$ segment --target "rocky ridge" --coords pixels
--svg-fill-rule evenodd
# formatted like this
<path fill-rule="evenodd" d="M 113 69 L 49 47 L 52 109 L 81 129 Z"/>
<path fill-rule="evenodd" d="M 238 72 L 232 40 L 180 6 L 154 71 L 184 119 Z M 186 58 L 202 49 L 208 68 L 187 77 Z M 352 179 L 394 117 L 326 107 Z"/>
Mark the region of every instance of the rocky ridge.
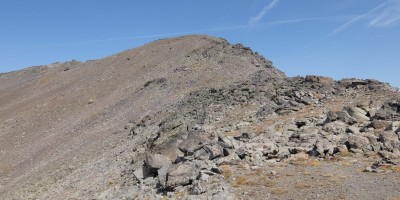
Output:
<path fill-rule="evenodd" d="M 400 196 L 398 177 L 400 152 L 400 96 L 398 90 L 376 80 L 345 79 L 338 81 L 322 76 L 287 77 L 268 60 L 240 44 L 232 45 L 225 40 L 201 35 L 162 40 L 99 60 L 76 62 L 58 63 L 0 75 L 0 138 L 0 182 L 0 198 L 11 199 L 216 199 L 279 199 L 283 198 L 324 199 L 335 197 L 342 199 L 394 198 Z M 343 170 L 332 163 L 343 163 L 342 158 L 349 158 L 351 163 L 359 163 L 353 159 L 371 158 L 375 161 L 368 167 L 363 166 L 363 171 L 382 174 L 380 187 L 383 192 L 376 192 L 371 196 L 366 192 L 362 192 L 353 197 L 345 198 L 330 186 L 324 193 L 314 193 L 322 188 L 318 185 L 311 191 L 285 191 L 286 183 L 274 183 L 276 188 L 269 189 L 278 178 L 288 182 L 299 179 L 307 179 L 307 175 L 291 177 L 300 164 L 300 170 L 313 170 L 316 175 L 320 171 Z M 356 179 L 348 185 L 366 189 Z M 320 184 L 327 175 L 308 180 Z M 302 183 L 295 187 L 302 189 L 310 187 Z M 376 179 L 367 175 L 362 178 L 368 181 Z M 325 167 L 317 170 L 310 166 L 320 165 Z M 345 170 L 348 176 L 354 168 Z M 257 186 L 255 190 L 248 185 Z"/>
<path fill-rule="evenodd" d="M 298 154 L 305 154 L 309 156 L 328 160 L 342 155 L 365 156 L 379 155 L 383 160 L 400 159 L 400 123 L 399 119 L 400 99 L 397 91 L 386 84 L 373 80 L 345 79 L 338 82 L 326 77 L 314 76 L 287 78 L 274 78 L 261 69 L 244 82 L 220 89 L 210 88 L 193 92 L 177 105 L 155 115 L 145 116 L 135 124 L 131 131 L 132 141 L 140 137 L 148 138 L 137 151 L 146 155 L 144 160 L 132 170 L 142 190 L 171 191 L 170 196 L 176 193 L 190 195 L 186 198 L 235 199 L 233 188 L 225 181 L 223 165 L 235 165 L 244 162 L 256 168 L 263 167 L 272 162 L 282 162 Z"/>

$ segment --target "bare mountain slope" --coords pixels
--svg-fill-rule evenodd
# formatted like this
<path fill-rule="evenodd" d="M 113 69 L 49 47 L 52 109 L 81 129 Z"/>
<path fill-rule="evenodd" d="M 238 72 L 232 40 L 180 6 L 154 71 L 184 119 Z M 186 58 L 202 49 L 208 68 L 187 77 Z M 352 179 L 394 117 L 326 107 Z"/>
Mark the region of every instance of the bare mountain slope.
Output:
<path fill-rule="evenodd" d="M 224 40 L 201 35 L 194 35 L 158 41 L 102 59 L 82 63 L 75 61 L 28 68 L 23 70 L 0 75 L 0 198 L 36 198 L 43 199 L 47 197 L 58 198 L 69 198 L 74 194 L 96 192 L 103 189 L 98 183 L 113 183 L 112 179 L 118 176 L 113 161 L 116 148 L 124 148 L 126 136 L 119 134 L 130 120 L 134 120 L 149 113 L 154 113 L 177 102 L 192 91 L 210 87 L 217 88 L 247 79 L 249 75 L 263 69 L 273 78 L 285 78 L 284 74 L 271 66 L 270 62 L 240 45 L 230 45 Z"/>
<path fill-rule="evenodd" d="M 201 35 L 193 35 L 158 41 L 102 59 L 82 63 L 75 61 L 28 68 L 23 70 L 0 75 L 0 199 L 287 199 L 399 199 L 400 193 L 400 96 L 398 89 L 375 80 L 345 79 L 338 81 L 322 76 L 288 77 L 272 66 L 271 62 L 239 44 L 235 45 L 228 44 L 225 40 Z"/>

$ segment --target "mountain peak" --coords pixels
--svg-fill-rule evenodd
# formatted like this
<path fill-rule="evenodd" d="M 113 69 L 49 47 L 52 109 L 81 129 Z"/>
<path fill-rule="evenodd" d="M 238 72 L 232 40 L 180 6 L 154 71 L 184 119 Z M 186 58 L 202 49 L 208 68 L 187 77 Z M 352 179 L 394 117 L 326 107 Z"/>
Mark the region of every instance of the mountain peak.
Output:
<path fill-rule="evenodd" d="M 58 199 L 91 198 L 117 199 L 156 198 L 167 191 L 176 191 L 176 194 L 214 196 L 218 199 L 225 195 L 234 196 L 240 189 L 241 184 L 251 182 L 238 175 L 255 166 L 262 170 L 271 164 L 280 162 L 290 164 L 300 161 L 310 163 L 314 158 L 327 159 L 341 155 L 378 155 L 390 158 L 399 156 L 399 93 L 388 85 L 372 80 L 349 79 L 338 81 L 322 76 L 287 77 L 268 60 L 240 44 L 230 45 L 226 40 L 205 35 L 191 35 L 159 40 L 100 59 L 83 62 L 73 61 L 29 68 L 0 75 L 0 199 L 54 198 Z M 230 185 L 235 180 L 244 180 L 234 186 Z M 292 168 L 288 167 L 297 177 L 299 173 Z M 239 164 L 247 167 L 234 167 Z M 296 193 L 290 193 L 292 199 Z"/>

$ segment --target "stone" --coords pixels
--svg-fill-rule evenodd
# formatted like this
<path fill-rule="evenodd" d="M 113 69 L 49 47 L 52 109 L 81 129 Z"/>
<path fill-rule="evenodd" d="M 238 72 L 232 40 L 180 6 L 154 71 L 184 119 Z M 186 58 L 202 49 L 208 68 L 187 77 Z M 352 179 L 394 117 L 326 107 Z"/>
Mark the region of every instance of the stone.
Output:
<path fill-rule="evenodd" d="M 213 162 L 218 165 L 223 165 L 228 164 L 230 165 L 237 164 L 237 163 L 240 159 L 238 155 L 235 153 L 233 153 L 229 155 L 228 156 L 216 158 Z"/>
<path fill-rule="evenodd" d="M 234 137 L 234 139 L 242 142 L 249 142 L 249 141 L 252 137 L 253 135 L 245 132 L 240 135 L 236 137 Z"/>
<path fill-rule="evenodd" d="M 391 123 L 390 121 L 380 120 L 374 120 L 371 122 L 371 126 L 375 129 L 386 129 Z"/>
<path fill-rule="evenodd" d="M 319 133 L 319 129 L 315 127 L 302 127 L 302 129 L 298 131 L 300 132 L 299 137 L 300 141 L 304 142 L 315 139 L 318 137 Z M 311 142 L 313 143 L 312 140 Z"/>
<path fill-rule="evenodd" d="M 158 170 L 158 180 L 161 187 L 164 188 L 166 187 L 167 175 L 170 168 L 169 164 L 168 166 L 164 166 Z"/>
<path fill-rule="evenodd" d="M 395 150 L 399 150 L 400 148 L 400 143 L 399 138 L 397 134 L 393 132 L 389 132 L 387 131 L 382 133 L 381 133 L 379 137 L 381 142 L 383 143 L 383 149 L 389 151 L 389 152 L 393 152 Z"/>
<path fill-rule="evenodd" d="M 375 169 L 371 167 L 366 167 L 364 171 L 365 172 L 379 173 L 383 173 L 385 171 L 378 168 L 375 168 Z"/>
<path fill-rule="evenodd" d="M 394 101 L 389 101 L 384 103 L 382 107 L 379 109 L 374 117 L 375 118 L 377 119 L 390 120 L 394 118 L 399 118 L 400 110 L 400 102 L 397 100 L 392 100 Z"/>
<path fill-rule="evenodd" d="M 203 148 L 202 148 L 198 150 L 193 154 L 195 155 L 193 155 L 195 159 L 206 160 L 210 159 L 208 158 L 210 157 L 208 152 Z"/>
<path fill-rule="evenodd" d="M 230 139 L 229 139 L 222 133 L 218 133 L 218 139 L 226 145 L 226 148 L 232 148 L 233 146 L 233 145 Z"/>
<path fill-rule="evenodd" d="M 147 178 L 149 174 L 146 167 L 142 165 L 138 167 L 133 173 L 133 175 L 134 175 L 136 179 L 141 180 L 146 178 L 146 176 Z"/>
<path fill-rule="evenodd" d="M 164 166 L 168 166 L 172 164 L 171 160 L 167 157 L 160 154 L 153 154 L 147 153 L 146 156 L 146 163 L 149 170 L 153 172 L 156 171 Z"/>
<path fill-rule="evenodd" d="M 324 125 L 323 130 L 328 131 L 326 132 L 332 133 L 336 135 L 342 134 L 346 133 L 347 127 L 348 125 L 341 121 L 333 121 L 335 122 L 331 122 Z"/>
<path fill-rule="evenodd" d="M 180 150 L 186 154 L 190 154 L 201 148 L 207 144 L 215 142 L 218 140 L 217 134 L 205 132 L 204 130 L 190 130 L 188 136 L 185 140 L 181 142 L 179 146 L 179 150 Z"/>
<path fill-rule="evenodd" d="M 316 143 L 314 149 L 320 156 L 333 155 L 338 152 L 339 152 L 339 148 L 337 146 L 326 140 L 321 140 L 319 139 Z"/>
<path fill-rule="evenodd" d="M 400 121 L 394 121 L 392 122 L 391 122 L 389 126 L 384 130 L 386 131 L 390 131 L 399 132 L 400 128 Z"/>
<path fill-rule="evenodd" d="M 313 101 L 310 97 L 303 97 L 302 99 L 301 97 L 301 101 L 300 99 L 301 103 L 304 103 L 306 105 L 312 105 L 314 103 L 314 99 Z"/>
<path fill-rule="evenodd" d="M 398 141 L 399 139 L 398 135 L 393 132 L 389 131 L 384 131 L 386 132 L 381 133 L 379 136 L 380 141 L 383 143 L 384 143 L 392 141 Z"/>
<path fill-rule="evenodd" d="M 360 128 L 355 126 L 349 126 L 346 131 L 347 132 L 349 132 L 353 134 L 357 134 L 356 135 L 360 133 Z"/>
<path fill-rule="evenodd" d="M 241 122 L 236 125 L 236 129 L 239 129 L 250 126 L 252 124 L 249 122 Z"/>
<path fill-rule="evenodd" d="M 359 122 L 368 121 L 371 119 L 365 115 L 367 115 L 367 112 L 360 108 L 356 107 L 348 107 L 344 109 L 349 113 L 349 115 L 355 119 Z"/>
<path fill-rule="evenodd" d="M 370 143 L 368 138 L 362 136 L 354 135 L 350 135 L 348 141 L 350 148 L 350 150 L 354 149 L 365 150 L 373 150 L 370 147 Z"/>
<path fill-rule="evenodd" d="M 223 151 L 222 147 L 217 144 L 212 144 L 214 145 L 207 145 L 203 147 L 206 152 L 208 153 L 210 161 L 211 160 L 212 160 L 218 157 L 222 157 L 224 154 L 223 155 Z"/>
<path fill-rule="evenodd" d="M 348 124 L 352 124 L 356 123 L 356 120 L 352 117 L 350 116 L 348 112 L 344 111 L 339 111 L 337 112 L 336 113 L 337 119 Z"/>
<path fill-rule="evenodd" d="M 200 170 L 196 168 L 193 164 L 181 163 L 172 166 L 169 171 L 167 175 L 167 180 L 166 187 L 169 188 L 176 188 L 174 187 L 189 185 L 192 181 L 196 179 L 196 177 L 199 173 Z"/>
<path fill-rule="evenodd" d="M 276 144 L 272 142 L 267 142 L 263 143 L 262 153 L 266 155 L 269 154 L 276 154 L 278 150 L 277 149 Z"/>

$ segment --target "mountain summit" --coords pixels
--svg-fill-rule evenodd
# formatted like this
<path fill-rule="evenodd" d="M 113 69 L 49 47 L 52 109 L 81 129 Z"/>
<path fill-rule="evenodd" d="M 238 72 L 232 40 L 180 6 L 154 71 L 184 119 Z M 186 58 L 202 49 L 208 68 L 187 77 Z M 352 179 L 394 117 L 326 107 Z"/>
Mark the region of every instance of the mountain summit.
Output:
<path fill-rule="evenodd" d="M 236 199 L 246 191 L 251 199 L 262 199 L 265 194 L 253 194 L 255 186 L 268 185 L 268 180 L 257 180 L 262 177 L 274 179 L 283 167 L 277 164 L 297 165 L 306 170 L 309 165 L 321 165 L 320 171 L 338 169 L 320 160 L 339 160 L 345 157 L 375 157 L 384 159 L 384 165 L 394 173 L 397 169 L 393 160 L 400 158 L 399 124 L 400 118 L 400 97 L 398 91 L 386 84 L 373 80 L 348 79 L 337 81 L 327 77 L 314 76 L 300 77 L 287 77 L 269 61 L 241 44 L 231 45 L 226 40 L 202 35 L 192 35 L 160 40 L 101 59 L 84 62 L 74 61 L 33 67 L 0 75 L 0 199 L 121 199 L 194 198 Z M 297 190 L 276 192 L 277 185 L 266 191 L 267 195 L 284 195 L 295 198 L 299 194 Z M 389 198 L 400 196 L 398 192 L 381 194 Z M 381 191 L 394 190 L 400 184 L 394 184 Z M 336 187 L 331 191 L 340 196 L 341 189 Z M 364 197 L 369 193 L 354 193 L 355 197 Z M 282 179 L 281 185 L 290 185 L 291 181 Z M 397 177 L 385 174 L 384 179 L 391 180 Z M 352 172 L 344 170 L 342 174 L 347 175 Z M 360 183 L 359 188 L 368 187 Z M 378 164 L 371 171 L 379 169 Z"/>

